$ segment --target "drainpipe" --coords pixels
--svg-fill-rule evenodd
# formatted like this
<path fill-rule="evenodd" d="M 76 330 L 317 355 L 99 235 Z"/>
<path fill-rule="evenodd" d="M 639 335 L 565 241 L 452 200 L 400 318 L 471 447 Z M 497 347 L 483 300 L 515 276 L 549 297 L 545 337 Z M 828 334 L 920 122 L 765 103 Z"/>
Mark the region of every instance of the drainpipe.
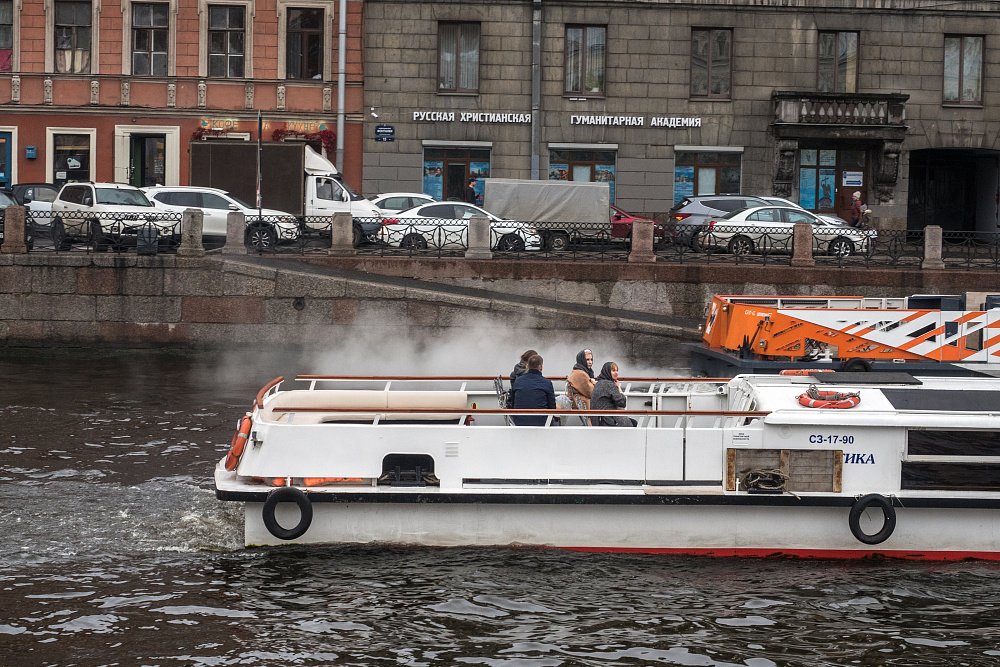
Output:
<path fill-rule="evenodd" d="M 345 104 L 346 66 L 345 62 L 346 54 L 346 24 L 347 0 L 340 0 L 339 9 L 338 56 L 338 85 L 336 147 L 336 168 L 343 175 Z"/>
<path fill-rule="evenodd" d="M 531 129 L 531 179 L 537 181 L 540 177 L 540 61 L 542 18 L 542 0 L 533 0 L 532 53 L 532 84 Z"/>

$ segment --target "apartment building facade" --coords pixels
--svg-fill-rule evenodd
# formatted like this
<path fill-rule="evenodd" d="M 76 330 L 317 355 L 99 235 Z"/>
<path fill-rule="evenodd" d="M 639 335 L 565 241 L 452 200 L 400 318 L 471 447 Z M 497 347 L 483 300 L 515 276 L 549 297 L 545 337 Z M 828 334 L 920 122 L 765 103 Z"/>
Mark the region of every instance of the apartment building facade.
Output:
<path fill-rule="evenodd" d="M 175 0 L 153 1 L 107 0 L 0 0 L 0 187 L 20 182 L 115 181 L 143 185 L 188 183 L 188 142 L 219 137 L 257 140 L 258 109 L 264 116 L 263 140 L 305 141 L 342 163 L 345 181 L 360 188 L 362 158 L 363 2 L 352 0 Z M 345 128 L 338 142 L 338 119 Z M 233 165 L 253 169 L 256 165 Z"/>
<path fill-rule="evenodd" d="M 762 194 L 783 196 L 810 210 L 848 216 L 853 192 L 858 191 L 885 224 L 921 228 L 931 223 L 958 230 L 1000 231 L 1000 124 L 1000 15 L 991 2 L 908 0 L 890 3 L 823 0 L 733 2 L 645 0 L 467 0 L 463 2 L 368 0 L 366 14 L 365 101 L 365 192 L 411 188 L 444 198 L 458 197 L 469 176 L 606 181 L 617 205 L 633 213 L 664 214 L 684 196 L 707 194 Z"/>

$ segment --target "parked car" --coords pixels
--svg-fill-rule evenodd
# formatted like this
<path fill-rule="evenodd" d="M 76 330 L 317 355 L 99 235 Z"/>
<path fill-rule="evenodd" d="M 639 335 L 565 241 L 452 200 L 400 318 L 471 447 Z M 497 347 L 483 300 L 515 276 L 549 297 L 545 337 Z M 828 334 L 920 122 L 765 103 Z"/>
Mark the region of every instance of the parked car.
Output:
<path fill-rule="evenodd" d="M 156 229 L 158 238 L 167 237 L 174 241 L 179 240 L 180 228 L 179 220 L 157 209 L 141 190 L 130 185 L 118 183 L 71 182 L 64 185 L 52 203 L 52 219 L 50 231 L 54 246 L 58 249 L 67 249 L 75 240 L 90 243 L 96 252 L 106 250 L 112 245 L 136 245 L 140 228 L 151 225 Z"/>
<path fill-rule="evenodd" d="M 756 206 L 732 212 L 719 218 L 709 218 L 701 228 L 693 245 L 702 250 L 723 249 L 735 255 L 742 255 L 760 251 L 775 252 L 791 252 L 794 223 L 809 223 L 813 228 L 813 251 L 842 257 L 870 251 L 877 232 L 829 222 L 808 211 L 795 207 Z"/>
<path fill-rule="evenodd" d="M 32 214 L 32 228 L 38 233 L 48 234 L 51 220 L 51 206 L 59 191 L 60 187 L 49 183 L 21 183 L 12 186 L 11 191 L 16 202 L 30 210 Z"/>
<path fill-rule="evenodd" d="M 766 203 L 779 206 L 785 206 L 807 210 L 799 204 L 783 198 L 770 196 L 761 196 L 760 199 L 763 199 Z M 848 224 L 847 221 L 833 214 L 823 213 L 813 213 L 818 217 L 836 224 Z"/>
<path fill-rule="evenodd" d="M 142 189 L 158 209 L 178 214 L 189 208 L 201 209 L 204 213 L 203 238 L 215 241 L 224 240 L 227 234 L 227 218 L 230 211 L 243 213 L 248 222 L 244 239 L 247 246 L 260 250 L 272 249 L 279 241 L 290 241 L 298 239 L 300 235 L 299 223 L 293 214 L 271 209 L 263 209 L 259 211 L 224 190 L 215 188 L 194 186 L 149 186 Z M 263 219 L 257 220 L 259 212 Z"/>
<path fill-rule="evenodd" d="M 738 195 L 687 196 L 672 207 L 669 212 L 668 233 L 671 240 L 675 243 L 689 245 L 697 236 L 696 231 L 709 218 L 722 216 L 728 213 L 749 207 L 764 205 L 765 201 L 757 197 Z"/>
<path fill-rule="evenodd" d="M 666 232 L 664 226 L 651 219 L 647 218 L 634 216 L 613 205 L 610 205 L 611 235 L 612 239 L 631 239 L 632 225 L 637 220 L 648 220 L 653 223 L 654 235 L 654 244 L 660 243 L 664 239 Z"/>
<path fill-rule="evenodd" d="M 501 219 L 476 206 L 458 202 L 433 202 L 404 211 L 383 220 L 383 224 L 378 236 L 381 242 L 402 248 L 417 249 L 433 248 L 448 249 L 467 247 L 468 229 L 468 220 L 474 216 L 486 216 L 490 221 L 494 250 L 509 251 L 540 250 L 543 243 L 536 229 L 528 224 Z"/>
<path fill-rule="evenodd" d="M 4 235 L 6 212 L 7 207 L 19 205 L 15 199 L 11 190 L 0 190 L 0 245 L 2 245 L 4 239 Z M 33 246 L 33 237 L 30 211 L 25 210 L 25 243 L 30 251 Z"/>
<path fill-rule="evenodd" d="M 423 204 L 432 203 L 438 200 L 426 194 L 402 192 L 389 193 L 381 194 L 371 198 L 372 203 L 385 212 L 398 212 L 410 209 Z"/>

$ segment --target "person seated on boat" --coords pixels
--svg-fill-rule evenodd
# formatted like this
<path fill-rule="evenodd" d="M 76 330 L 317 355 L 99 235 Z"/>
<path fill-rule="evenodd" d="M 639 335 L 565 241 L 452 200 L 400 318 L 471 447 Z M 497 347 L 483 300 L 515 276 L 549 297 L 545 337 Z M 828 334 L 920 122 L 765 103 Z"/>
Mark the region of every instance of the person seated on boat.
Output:
<path fill-rule="evenodd" d="M 526 372 L 517 378 L 511 387 L 511 401 L 513 409 L 556 409 L 555 394 L 552 382 L 542 375 L 543 359 L 537 353 L 528 358 L 526 364 L 527 368 Z M 547 420 L 547 415 L 512 415 L 512 420 L 515 425 L 522 426 L 544 426 Z"/>
<path fill-rule="evenodd" d="M 520 360 L 515 365 L 509 377 L 512 386 L 516 379 L 522 375 L 527 371 L 527 362 L 530 357 L 539 354 L 534 350 L 529 349 L 521 355 Z"/>
<path fill-rule="evenodd" d="M 591 398 L 590 409 L 596 411 L 614 411 L 626 408 L 626 398 L 620 389 L 618 378 L 619 367 L 613 362 L 605 362 L 594 386 Z M 633 427 L 637 426 L 637 421 L 624 415 L 595 415 L 590 418 L 594 426 L 616 426 Z"/>
<path fill-rule="evenodd" d="M 583 410 L 589 409 L 591 396 L 595 380 L 592 368 L 593 364 L 593 354 L 591 350 L 583 350 L 576 356 L 576 363 L 566 380 L 566 392 L 572 404 L 572 409 Z"/>

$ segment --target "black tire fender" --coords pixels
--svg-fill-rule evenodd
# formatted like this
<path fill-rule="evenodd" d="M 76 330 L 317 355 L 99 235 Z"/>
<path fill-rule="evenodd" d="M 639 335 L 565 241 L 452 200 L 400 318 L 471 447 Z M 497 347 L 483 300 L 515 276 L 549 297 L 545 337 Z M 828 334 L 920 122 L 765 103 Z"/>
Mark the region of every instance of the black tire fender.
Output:
<path fill-rule="evenodd" d="M 896 524 L 896 514 L 890 499 L 880 494 L 866 494 L 857 500 L 851 508 L 849 516 L 849 526 L 853 535 L 862 543 L 872 545 L 882 543 L 892 535 Z M 884 518 L 883 527 L 877 533 L 870 535 L 864 532 L 860 525 L 860 519 L 863 513 L 870 507 L 876 507 L 882 510 Z"/>
<path fill-rule="evenodd" d="M 295 487 L 280 487 L 270 492 L 263 506 L 262 516 L 265 526 L 274 537 L 284 540 L 293 540 L 299 538 L 307 531 L 311 524 L 313 516 L 313 510 L 311 501 L 305 493 Z M 297 525 L 289 529 L 284 528 L 276 521 L 275 512 L 277 505 L 282 502 L 294 502 L 300 510 L 300 519 Z"/>

